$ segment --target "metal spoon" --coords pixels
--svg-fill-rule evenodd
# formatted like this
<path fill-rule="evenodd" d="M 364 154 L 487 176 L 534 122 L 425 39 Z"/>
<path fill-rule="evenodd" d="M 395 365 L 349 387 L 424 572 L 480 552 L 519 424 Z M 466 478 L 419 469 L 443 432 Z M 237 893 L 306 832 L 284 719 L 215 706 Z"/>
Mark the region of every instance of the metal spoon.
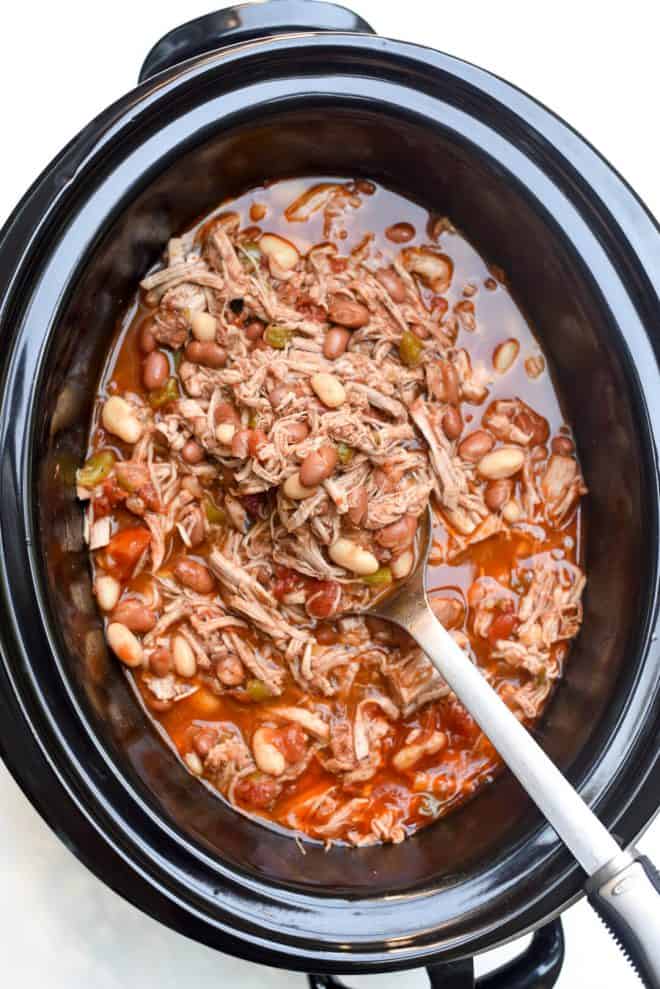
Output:
<path fill-rule="evenodd" d="M 428 557 L 432 543 L 432 517 L 430 507 L 420 523 L 417 562 L 409 577 L 391 593 L 376 600 L 368 613 L 398 625 L 414 639 L 488 737 L 503 759 L 587 874 L 586 890 L 591 903 L 621 945 L 647 986 L 660 989 L 660 877 L 651 862 L 634 849 L 624 851 L 506 705 L 435 616 L 428 603 L 425 582 Z"/>

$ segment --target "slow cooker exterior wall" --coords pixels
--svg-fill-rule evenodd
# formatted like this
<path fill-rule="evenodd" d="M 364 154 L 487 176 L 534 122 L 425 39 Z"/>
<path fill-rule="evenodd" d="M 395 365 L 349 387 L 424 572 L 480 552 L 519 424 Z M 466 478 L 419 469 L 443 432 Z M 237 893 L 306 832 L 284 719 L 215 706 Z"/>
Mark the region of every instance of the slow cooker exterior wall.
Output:
<path fill-rule="evenodd" d="M 478 804 L 489 798 L 488 809 L 517 795 L 513 782 L 504 780 L 463 812 L 474 821 L 462 850 L 442 824 L 399 849 L 366 849 L 351 858 L 357 881 L 346 890 L 342 851 L 301 864 L 293 843 L 233 815 L 212 798 L 196 820 L 186 819 L 187 807 L 200 808 L 200 789 L 151 735 L 121 677 L 106 663 L 75 547 L 64 554 L 67 578 L 51 550 L 26 552 L 23 533 L 38 544 L 54 535 L 77 546 L 70 469 L 80 448 L 104 340 L 132 280 L 194 205 L 167 192 L 167 182 L 205 170 L 226 193 L 250 171 L 256 120 L 271 128 L 269 148 L 277 149 L 284 120 L 319 111 L 345 129 L 352 119 L 356 158 L 335 159 L 339 171 L 370 168 L 381 159 L 380 176 L 410 190 L 410 167 L 404 156 L 393 157 L 375 136 L 404 130 L 413 146 L 435 148 L 417 198 L 429 202 L 434 163 L 444 141 L 445 181 L 435 184 L 433 206 L 443 198 L 475 241 L 489 244 L 509 203 L 514 219 L 525 219 L 553 254 L 554 278 L 563 279 L 572 322 L 564 322 L 562 340 L 577 338 L 588 361 L 596 354 L 608 385 L 607 419 L 621 428 L 620 458 L 631 467 L 626 495 L 630 517 L 657 520 L 655 442 L 648 420 L 657 416 L 647 382 L 636 380 L 630 354 L 643 362 L 651 352 L 642 319 L 631 303 L 639 258 L 632 243 L 614 293 L 607 279 L 609 258 L 570 193 L 502 136 L 489 116 L 502 83 L 450 59 L 391 43 L 313 38 L 265 42 L 190 65 L 127 99 L 68 152 L 78 158 L 76 178 L 60 196 L 44 178 L 5 229 L 0 255 L 23 254 L 19 269 L 30 294 L 6 294 L 3 327 L 17 327 L 11 361 L 6 363 L 3 433 L 3 560 L 8 624 L 4 647 L 8 716 L 21 732 L 28 719 L 66 787 L 86 815 L 96 815 L 102 836 L 93 842 L 104 872 L 112 845 L 142 875 L 150 893 L 121 877 L 121 889 L 152 912 L 198 938 L 241 953 L 249 937 L 271 961 L 304 967 L 398 967 L 436 954 L 461 954 L 505 938 L 558 909 L 579 887 L 577 872 L 533 815 L 512 824 L 517 814 L 501 817 L 502 848 L 479 847 Z M 644 775 L 656 770 L 651 749 L 658 697 L 649 689 L 658 662 L 648 643 L 654 616 L 657 542 L 642 544 L 638 528 L 626 545 L 630 560 L 639 555 L 645 569 L 620 568 L 623 581 L 642 580 L 641 621 L 634 607 L 622 614 L 608 656 L 620 663 L 626 645 L 636 657 L 592 747 L 585 746 L 575 777 L 613 820 L 626 808 L 625 788 L 642 802 Z M 303 135 L 269 159 L 278 172 L 328 169 Z M 601 711 L 611 685 L 603 662 L 599 690 L 555 705 L 571 725 L 577 711 Z M 327 91 L 313 101 L 293 73 L 318 63 L 318 51 L 335 70 L 313 86 Z M 483 178 L 481 224 L 470 223 L 466 197 L 456 196 L 471 175 Z M 25 232 L 29 214 L 51 224 L 37 255 Z M 5 756 L 29 791 L 24 764 L 5 735 Z M 62 587 L 53 612 L 42 595 L 35 599 L 32 577 L 40 589 Z M 562 126 L 513 89 L 508 102 L 528 101 L 540 116 L 535 125 Z M 452 841 L 470 874 L 458 877 L 446 852 Z M 41 524 L 34 527 L 32 476 L 39 476 Z M 570 369 L 570 353 L 556 340 L 555 364 Z M 237 85 L 237 69 L 252 58 L 249 86 Z M 391 899 L 377 894 L 393 884 L 415 890 Z M 517 113 L 503 105 L 498 127 L 505 133 Z M 72 225 L 55 231 L 55 216 L 66 205 Z M 71 174 L 71 160 L 61 160 L 50 176 Z M 630 316 L 626 348 L 615 325 Z M 207 855 L 223 839 L 224 865 Z M 309 890 L 311 880 L 332 885 L 331 894 Z M 563 214 L 544 199 L 545 194 L 565 201 Z M 14 491 L 20 501 L 17 515 L 5 498 Z M 346 898 L 361 888 L 372 894 L 369 900 Z M 68 633 L 68 648 L 60 648 L 58 624 Z M 605 207 L 595 194 L 588 208 L 596 214 Z M 541 899 L 537 871 L 545 870 L 546 888 Z M 562 752 L 570 761 L 585 738 Z M 628 837 L 641 825 L 632 809 Z M 608 494 L 601 507 L 606 519 L 613 511 Z M 370 119 L 372 140 L 358 144 Z M 42 624 L 29 627 L 37 602 Z M 250 89 L 249 116 L 239 110 Z M 651 313 L 654 303 L 646 286 L 643 298 Z M 462 109 L 468 91 L 474 117 Z M 348 74 L 359 58 L 361 76 Z"/>

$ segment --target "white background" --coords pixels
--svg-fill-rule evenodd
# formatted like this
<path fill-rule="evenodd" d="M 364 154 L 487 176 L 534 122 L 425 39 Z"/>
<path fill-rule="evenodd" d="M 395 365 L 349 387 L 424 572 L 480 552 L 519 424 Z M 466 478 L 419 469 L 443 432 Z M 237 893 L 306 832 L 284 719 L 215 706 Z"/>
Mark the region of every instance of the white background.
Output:
<path fill-rule="evenodd" d="M 616 4 L 606 0 L 556 0 L 549 4 L 510 0 L 450 4 L 441 0 L 357 0 L 351 5 L 383 35 L 429 44 L 482 66 L 517 84 L 561 115 L 597 147 L 628 180 L 656 216 L 660 216 L 660 176 L 658 156 L 658 21 L 652 1 L 634 0 Z M 128 984 L 145 989 L 173 989 L 181 986 L 214 989 L 219 983 L 277 989 L 288 986 L 304 989 L 305 979 L 231 960 L 165 929 L 117 897 L 86 871 L 46 828 L 0 764 L 0 806 L 2 810 L 2 890 L 0 897 L 3 984 L 48 989 L 118 989 Z M 221 5 L 165 0 L 114 0 L 110 3 L 48 2 L 6 3 L 0 17 L 0 85 L 3 138 L 0 153 L 0 223 L 4 220 L 26 188 L 68 140 L 98 112 L 134 85 L 140 64 L 152 44 L 170 28 Z M 584 902 L 569 910 L 566 919 L 568 961 L 558 985 L 563 989 L 626 989 L 637 981 Z M 348 980 L 356 986 L 407 989 L 426 985 L 421 973 Z M 660 863 L 660 825 L 658 821 L 641 844 Z M 479 964 L 479 969 L 511 953 L 505 949 Z"/>

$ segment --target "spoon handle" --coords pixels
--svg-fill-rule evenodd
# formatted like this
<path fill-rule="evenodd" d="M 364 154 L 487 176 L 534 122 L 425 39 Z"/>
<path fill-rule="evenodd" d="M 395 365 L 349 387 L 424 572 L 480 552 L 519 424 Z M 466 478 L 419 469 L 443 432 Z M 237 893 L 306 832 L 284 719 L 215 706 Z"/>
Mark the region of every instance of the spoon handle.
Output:
<path fill-rule="evenodd" d="M 426 605 L 408 618 L 406 628 L 483 730 L 516 777 L 591 879 L 588 885 L 589 898 L 594 907 L 621 943 L 649 987 L 660 989 L 660 884 L 655 870 L 644 860 L 635 861 L 636 855 L 623 852 L 607 830 L 485 679 Z"/>

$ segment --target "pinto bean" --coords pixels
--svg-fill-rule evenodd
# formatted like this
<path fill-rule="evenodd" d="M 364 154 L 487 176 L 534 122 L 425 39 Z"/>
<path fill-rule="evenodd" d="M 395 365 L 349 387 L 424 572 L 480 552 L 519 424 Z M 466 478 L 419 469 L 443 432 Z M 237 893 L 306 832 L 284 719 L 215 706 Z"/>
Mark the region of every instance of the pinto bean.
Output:
<path fill-rule="evenodd" d="M 440 360 L 439 365 L 444 386 L 445 400 L 449 405 L 458 406 L 460 399 L 460 386 L 457 372 L 453 364 L 448 360 Z"/>
<path fill-rule="evenodd" d="M 184 445 L 181 451 L 182 458 L 186 463 L 193 464 L 198 464 L 204 459 L 205 453 L 204 449 L 199 443 L 192 439 L 189 439 Z"/>
<path fill-rule="evenodd" d="M 326 359 L 331 360 L 335 360 L 345 352 L 351 335 L 349 331 L 342 327 L 332 327 L 326 334 L 323 344 L 323 354 Z"/>
<path fill-rule="evenodd" d="M 240 429 L 234 433 L 231 443 L 231 452 L 233 457 L 244 459 L 248 456 L 249 450 L 250 431 L 247 429 Z"/>
<path fill-rule="evenodd" d="M 182 558 L 175 564 L 174 571 L 177 579 L 185 586 L 200 594 L 207 594 L 212 592 L 215 587 L 215 579 L 206 566 L 194 560 L 187 558 Z"/>
<path fill-rule="evenodd" d="M 154 350 L 145 359 L 142 370 L 142 378 L 145 388 L 150 391 L 156 390 L 163 387 L 169 375 L 169 366 L 167 358 L 163 352 L 158 350 Z"/>
<path fill-rule="evenodd" d="M 308 488 L 301 484 L 299 472 L 296 472 L 285 480 L 283 487 L 284 495 L 292 500 L 302 500 L 309 497 L 315 493 L 316 488 Z"/>
<path fill-rule="evenodd" d="M 368 308 L 362 304 L 353 300 L 340 296 L 335 296 L 330 303 L 328 311 L 330 321 L 339 325 L 353 329 L 358 329 L 365 325 L 369 322 L 370 316 Z"/>
<path fill-rule="evenodd" d="M 376 541 L 382 546 L 389 549 L 403 550 L 412 544 L 417 530 L 417 521 L 412 515 L 404 515 L 397 521 L 379 530 L 376 535 Z"/>
<path fill-rule="evenodd" d="M 111 614 L 111 621 L 120 623 L 127 627 L 130 631 L 144 633 L 151 631 L 156 623 L 156 617 L 153 611 L 135 598 L 126 598 L 118 603 Z"/>
<path fill-rule="evenodd" d="M 140 330 L 138 340 L 139 348 L 143 353 L 148 354 L 156 349 L 157 343 L 154 333 L 154 323 L 150 320 L 143 324 Z"/>
<path fill-rule="evenodd" d="M 290 241 L 275 234 L 264 234 L 259 241 L 259 247 L 264 255 L 271 261 L 272 260 L 280 269 L 289 270 L 295 267 L 299 259 L 299 254 L 296 248 Z"/>
<path fill-rule="evenodd" d="M 487 484 L 484 495 L 485 502 L 490 511 L 499 512 L 511 497 L 512 487 L 511 481 L 507 479 L 492 480 Z"/>
<path fill-rule="evenodd" d="M 336 447 L 330 445 L 326 445 L 316 450 L 310 452 L 302 463 L 299 473 L 300 481 L 303 486 L 309 488 L 317 485 L 333 474 L 338 458 Z"/>
<path fill-rule="evenodd" d="M 215 744 L 218 736 L 214 730 L 210 729 L 201 729 L 195 735 L 192 741 L 193 749 L 202 760 L 206 759 L 209 753 Z"/>
<path fill-rule="evenodd" d="M 155 677 L 164 677 L 172 671 L 173 667 L 173 660 L 172 655 L 169 649 L 165 647 L 159 647 L 153 652 L 149 658 L 149 668 Z"/>
<path fill-rule="evenodd" d="M 391 267 L 379 269 L 375 274 L 375 277 L 388 293 L 394 302 L 399 304 L 405 301 L 406 295 L 406 288 L 403 281 L 396 271 Z"/>
<path fill-rule="evenodd" d="M 216 424 L 228 422 L 238 425 L 240 424 L 240 416 L 235 406 L 228 402 L 223 402 L 216 406 L 214 415 Z"/>
<path fill-rule="evenodd" d="M 227 357 L 226 350 L 217 344 L 212 342 L 205 342 L 194 340 L 189 343 L 185 350 L 185 356 L 187 360 L 197 364 L 215 369 L 224 367 Z"/>
<path fill-rule="evenodd" d="M 245 335 L 247 339 L 253 342 L 262 338 L 264 331 L 264 324 L 258 321 L 251 321 L 245 328 Z"/>
<path fill-rule="evenodd" d="M 246 673 L 245 668 L 239 657 L 231 654 L 220 659 L 216 665 L 215 673 L 219 681 L 225 686 L 232 687 L 237 686 L 242 683 L 245 678 Z"/>
<path fill-rule="evenodd" d="M 388 227 L 385 232 L 386 238 L 394 243 L 406 243 L 413 239 L 415 235 L 415 229 L 412 224 L 405 222 L 399 222 Z"/>
<path fill-rule="evenodd" d="M 360 526 L 367 512 L 368 504 L 368 496 L 366 487 L 362 485 L 353 490 L 348 500 L 349 507 L 347 513 L 350 521 L 355 526 Z"/>
<path fill-rule="evenodd" d="M 206 535 L 202 510 L 198 508 L 193 517 L 193 521 L 188 528 L 188 534 L 190 541 L 191 547 L 198 547 L 204 540 Z"/>
<path fill-rule="evenodd" d="M 304 441 L 309 434 L 309 427 L 305 422 L 299 421 L 295 421 L 286 426 L 286 432 L 287 438 L 290 444 L 297 444 Z"/>
<path fill-rule="evenodd" d="M 465 436 L 458 447 L 458 453 L 461 458 L 471 463 L 476 463 L 492 450 L 495 443 L 493 436 L 484 430 L 477 430 Z"/>
<path fill-rule="evenodd" d="M 142 664 L 143 652 L 141 643 L 131 631 L 124 624 L 113 622 L 107 627 L 106 636 L 108 643 L 113 651 L 124 664 L 130 667 L 136 667 Z"/>
<path fill-rule="evenodd" d="M 449 406 L 442 418 L 442 427 L 448 439 L 455 440 L 460 436 L 463 428 L 463 423 L 461 414 L 458 408 L 454 406 Z"/>

